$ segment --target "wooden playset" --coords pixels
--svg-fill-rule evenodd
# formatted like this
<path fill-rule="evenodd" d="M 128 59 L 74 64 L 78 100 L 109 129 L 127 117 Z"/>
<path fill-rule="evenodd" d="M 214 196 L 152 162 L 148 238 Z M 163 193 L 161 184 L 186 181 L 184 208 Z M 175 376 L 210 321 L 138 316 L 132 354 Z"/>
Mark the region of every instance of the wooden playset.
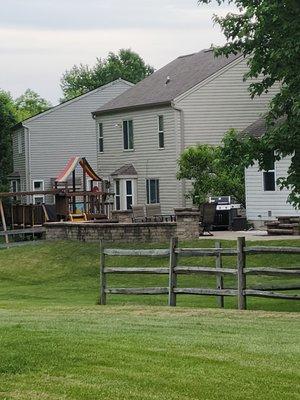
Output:
<path fill-rule="evenodd" d="M 103 180 L 96 173 L 85 158 L 79 157 L 72 157 L 64 168 L 55 179 L 52 189 L 48 190 L 38 191 L 0 192 L 0 216 L 3 229 L 0 233 L 0 236 L 4 236 L 7 244 L 11 235 L 24 234 L 28 233 L 32 234 L 43 231 L 42 227 L 45 222 L 52 221 L 87 222 L 91 221 L 96 222 L 107 221 L 110 217 L 113 205 L 113 195 Z M 50 199 L 52 204 L 47 204 L 47 201 L 40 204 L 33 204 L 35 199 L 40 196 L 43 199 Z M 77 179 L 76 174 L 81 171 L 83 180 Z"/>

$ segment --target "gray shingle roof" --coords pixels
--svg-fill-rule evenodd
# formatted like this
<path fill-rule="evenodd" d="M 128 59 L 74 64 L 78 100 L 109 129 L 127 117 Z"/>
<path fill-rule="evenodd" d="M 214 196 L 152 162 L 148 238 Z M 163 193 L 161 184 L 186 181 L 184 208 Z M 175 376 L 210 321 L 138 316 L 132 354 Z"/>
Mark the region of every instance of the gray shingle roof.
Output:
<path fill-rule="evenodd" d="M 243 132 L 258 138 L 263 136 L 266 133 L 267 129 L 266 117 L 264 116 L 262 117 L 261 117 L 253 123 L 246 128 L 245 128 Z M 275 124 L 275 127 L 285 121 L 286 117 L 279 117 Z"/>
<path fill-rule="evenodd" d="M 136 170 L 132 164 L 126 164 L 119 168 L 110 175 L 115 176 L 123 176 L 127 175 L 129 176 L 133 176 L 137 175 L 137 171 Z"/>
<path fill-rule="evenodd" d="M 163 104 L 170 104 L 176 97 L 185 92 L 226 66 L 241 56 L 240 54 L 236 55 L 230 55 L 228 58 L 224 57 L 215 57 L 212 50 L 203 50 L 197 53 L 179 57 L 137 84 L 103 106 L 94 112 L 95 115 L 107 112 L 112 112 L 124 109 L 139 108 Z M 168 79 L 168 77 L 170 82 L 166 83 Z"/>
<path fill-rule="evenodd" d="M 243 132 L 255 137 L 259 137 L 258 138 L 264 135 L 267 129 L 265 118 L 266 117 L 261 117 L 253 123 L 246 128 L 245 128 Z"/>

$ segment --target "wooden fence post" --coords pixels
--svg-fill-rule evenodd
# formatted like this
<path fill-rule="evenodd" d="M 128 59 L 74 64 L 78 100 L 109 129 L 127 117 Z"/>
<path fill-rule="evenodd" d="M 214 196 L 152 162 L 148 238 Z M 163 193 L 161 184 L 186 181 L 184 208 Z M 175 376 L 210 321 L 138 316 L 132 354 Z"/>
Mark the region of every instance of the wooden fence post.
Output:
<path fill-rule="evenodd" d="M 105 265 L 105 260 L 104 247 L 103 240 L 100 240 L 100 275 L 99 273 L 100 283 L 99 304 L 102 305 L 106 305 L 106 291 L 105 293 L 106 285 L 106 275 L 104 271 Z"/>
<path fill-rule="evenodd" d="M 174 269 L 177 265 L 177 255 L 175 251 L 177 247 L 178 243 L 178 239 L 176 236 L 175 238 L 171 238 L 170 243 L 170 248 L 169 269 L 169 288 L 168 305 L 171 306 L 176 306 L 176 293 L 174 293 L 174 288 L 176 288 L 177 284 L 177 276 L 174 270 Z"/>
<path fill-rule="evenodd" d="M 246 265 L 246 256 L 244 248 L 245 248 L 245 237 L 238 237 L 237 240 L 237 277 L 238 283 L 237 281 L 238 299 L 238 309 L 241 310 L 245 310 L 246 308 L 246 297 L 244 293 L 244 291 L 246 288 L 246 276 L 244 272 L 244 269 Z"/>
<path fill-rule="evenodd" d="M 223 277 L 221 274 L 217 274 L 216 277 L 217 290 L 218 289 L 222 289 L 224 288 L 224 284 Z M 222 268 L 222 257 L 221 253 L 220 253 L 216 255 L 215 267 L 219 269 Z M 221 296 L 217 296 L 217 303 L 218 307 L 223 308 L 224 308 L 224 296 L 220 295 Z M 215 244 L 215 248 L 220 249 L 222 247 L 220 242 L 216 242 Z"/>

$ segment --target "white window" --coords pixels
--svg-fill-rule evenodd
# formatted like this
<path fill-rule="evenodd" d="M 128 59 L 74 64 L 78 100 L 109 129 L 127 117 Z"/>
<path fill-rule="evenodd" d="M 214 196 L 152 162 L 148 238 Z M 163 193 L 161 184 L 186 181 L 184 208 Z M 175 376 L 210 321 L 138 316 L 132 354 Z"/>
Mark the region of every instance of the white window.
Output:
<path fill-rule="evenodd" d="M 159 194 L 159 180 L 157 179 L 147 179 L 146 182 L 147 203 L 148 204 L 153 204 L 160 203 Z"/>
<path fill-rule="evenodd" d="M 164 148 L 164 118 L 161 114 L 159 117 L 158 115 L 158 140 L 159 148 L 162 149 Z"/>
<path fill-rule="evenodd" d="M 20 189 L 20 181 L 18 180 L 12 180 L 11 183 L 11 191 L 14 192 L 18 192 Z"/>
<path fill-rule="evenodd" d="M 44 181 L 42 180 L 34 180 L 33 183 L 33 191 L 44 191 Z M 33 195 L 33 203 L 36 204 L 41 204 L 45 202 L 45 196 L 42 194 L 36 194 L 38 195 Z"/>
<path fill-rule="evenodd" d="M 134 149 L 133 130 L 133 121 L 131 120 L 126 120 L 124 121 L 123 122 L 123 149 L 126 150 L 132 150 Z"/>
<path fill-rule="evenodd" d="M 275 167 L 275 165 L 274 157 L 270 156 L 269 165 L 269 167 L 267 171 L 263 171 L 263 190 L 266 191 L 275 191 L 276 189 Z"/>
<path fill-rule="evenodd" d="M 132 180 L 126 180 L 125 185 L 126 203 L 126 209 L 129 210 L 132 208 L 133 202 L 133 184 Z"/>
<path fill-rule="evenodd" d="M 104 150 L 104 146 L 103 129 L 103 125 L 104 124 L 100 123 L 98 125 L 98 149 L 101 154 Z"/>
<path fill-rule="evenodd" d="M 120 210 L 121 208 L 121 202 L 120 185 L 120 180 L 115 180 L 115 208 L 116 210 Z"/>
<path fill-rule="evenodd" d="M 17 140 L 18 152 L 20 154 L 22 154 L 23 150 L 23 144 L 22 142 L 23 136 L 22 132 L 18 132 L 17 136 Z"/>

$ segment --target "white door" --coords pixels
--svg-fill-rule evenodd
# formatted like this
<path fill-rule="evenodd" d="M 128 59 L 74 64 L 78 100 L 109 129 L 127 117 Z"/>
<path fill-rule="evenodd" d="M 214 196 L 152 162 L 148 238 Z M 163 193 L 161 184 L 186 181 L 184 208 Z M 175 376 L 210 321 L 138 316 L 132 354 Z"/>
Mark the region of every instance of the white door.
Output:
<path fill-rule="evenodd" d="M 118 210 L 130 210 L 132 207 L 136 202 L 136 191 L 137 184 L 136 179 L 116 179 L 114 183 L 115 195 L 115 209 Z"/>

